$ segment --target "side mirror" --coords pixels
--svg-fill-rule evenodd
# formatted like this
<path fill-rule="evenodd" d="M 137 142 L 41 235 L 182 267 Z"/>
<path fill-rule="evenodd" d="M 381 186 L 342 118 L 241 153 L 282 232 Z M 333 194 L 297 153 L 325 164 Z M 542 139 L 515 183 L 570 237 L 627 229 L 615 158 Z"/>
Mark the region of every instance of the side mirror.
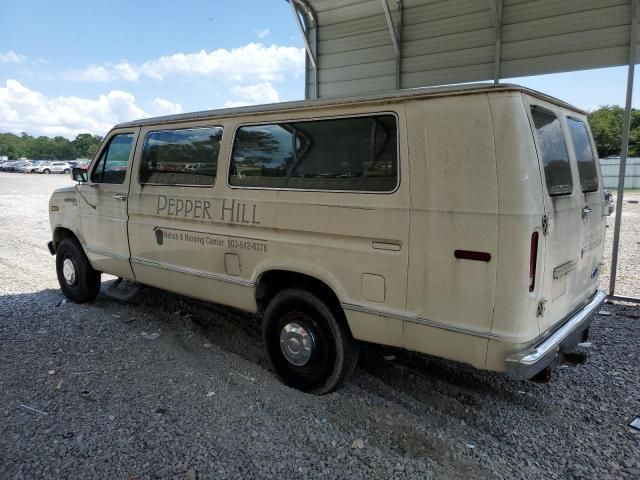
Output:
<path fill-rule="evenodd" d="M 72 167 L 72 176 L 73 180 L 78 182 L 81 183 L 86 183 L 88 180 L 88 172 L 85 170 L 81 168 L 74 167 L 73 169 Z"/>

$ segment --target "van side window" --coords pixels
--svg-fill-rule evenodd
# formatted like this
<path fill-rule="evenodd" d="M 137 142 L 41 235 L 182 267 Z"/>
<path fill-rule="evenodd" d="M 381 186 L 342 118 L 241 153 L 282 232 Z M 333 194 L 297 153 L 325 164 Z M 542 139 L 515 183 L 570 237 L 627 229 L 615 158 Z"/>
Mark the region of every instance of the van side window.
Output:
<path fill-rule="evenodd" d="M 547 188 L 549 195 L 554 196 L 571 194 L 573 189 L 572 176 L 566 142 L 559 119 L 552 112 L 536 107 L 531 109 L 540 147 L 540 152 L 543 162 Z"/>
<path fill-rule="evenodd" d="M 398 179 L 397 137 L 396 118 L 392 115 L 379 115 L 375 116 L 294 122 L 265 125 L 245 126 L 238 128 L 235 138 L 229 174 L 229 184 L 233 186 L 268 188 L 279 188 L 344 191 L 390 192 L 396 188 Z"/>
<path fill-rule="evenodd" d="M 91 175 L 91 181 L 95 183 L 118 184 L 124 183 L 131 151 L 134 143 L 134 134 L 129 133 L 125 134 L 118 134 L 112 137 L 107 146 L 103 151 L 99 160 Z"/>
<path fill-rule="evenodd" d="M 598 180 L 595 156 L 591 145 L 590 138 L 585 123 L 579 120 L 572 118 L 567 118 L 567 122 L 576 157 L 581 186 L 583 192 L 592 192 L 598 190 Z"/>
<path fill-rule="evenodd" d="M 208 127 L 204 128 L 196 128 L 156 131 L 147 134 L 143 148 L 139 179 L 142 184 L 199 186 L 212 186 L 215 181 L 217 171 L 218 157 L 223 129 L 219 127 Z"/>

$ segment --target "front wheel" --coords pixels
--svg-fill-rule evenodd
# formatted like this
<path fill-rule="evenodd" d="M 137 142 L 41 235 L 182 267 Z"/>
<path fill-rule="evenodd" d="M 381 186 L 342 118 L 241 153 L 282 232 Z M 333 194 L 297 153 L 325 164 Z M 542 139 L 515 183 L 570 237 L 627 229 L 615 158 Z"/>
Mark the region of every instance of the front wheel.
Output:
<path fill-rule="evenodd" d="M 43 172 L 45 174 L 49 174 L 52 172 L 48 169 L 44 169 Z"/>
<path fill-rule="evenodd" d="M 70 172 L 70 170 L 69 169 L 65 169 L 63 173 L 65 174 L 69 174 Z"/>
<path fill-rule="evenodd" d="M 357 346 L 343 322 L 339 321 L 339 313 L 310 292 L 298 289 L 287 289 L 277 294 L 270 302 L 265 313 L 263 324 L 263 337 L 268 356 L 275 371 L 285 384 L 305 392 L 321 395 L 338 389 L 347 379 L 353 371 L 357 362 L 358 354 Z"/>
<path fill-rule="evenodd" d="M 68 237 L 62 240 L 57 247 L 56 252 L 56 268 L 58 280 L 62 291 L 67 298 L 77 303 L 91 302 L 96 299 L 99 293 L 101 281 L 101 274 L 92 268 L 79 242 L 73 238 Z"/>

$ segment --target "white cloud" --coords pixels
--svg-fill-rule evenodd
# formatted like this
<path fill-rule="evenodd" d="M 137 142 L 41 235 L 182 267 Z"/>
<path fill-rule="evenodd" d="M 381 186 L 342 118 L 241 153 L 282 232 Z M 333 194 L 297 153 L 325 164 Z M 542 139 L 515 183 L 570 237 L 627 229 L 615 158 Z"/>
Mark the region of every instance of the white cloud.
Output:
<path fill-rule="evenodd" d="M 103 135 L 115 124 L 131 120 L 150 116 L 148 112 L 137 104 L 134 96 L 129 91 L 113 90 L 94 99 L 75 97 L 48 97 L 40 92 L 32 90 L 15 80 L 9 79 L 4 86 L 0 86 L 0 131 L 19 133 L 24 131 L 33 135 L 64 136 L 72 139 L 79 133 L 87 132 Z M 151 114 L 179 113 L 182 109 L 181 105 L 157 97 L 153 102 Z"/>
<path fill-rule="evenodd" d="M 237 85 L 230 88 L 232 94 L 240 98 L 239 100 L 226 102 L 225 106 L 229 107 L 268 103 L 274 103 L 280 100 L 277 90 L 268 82 L 249 85 Z"/>
<path fill-rule="evenodd" d="M 304 48 L 276 45 L 266 46 L 260 43 L 251 43 L 231 50 L 219 49 L 209 52 L 205 50 L 193 53 L 178 53 L 153 59 L 137 65 L 125 61 L 115 64 L 91 65 L 80 71 L 69 71 L 64 74 L 65 78 L 100 82 L 120 79 L 130 81 L 138 80 L 142 76 L 160 80 L 170 76 L 191 77 L 201 77 L 230 82 L 261 81 L 283 81 L 288 75 L 299 76 L 304 73 Z"/>
<path fill-rule="evenodd" d="M 0 63 L 20 63 L 26 60 L 26 57 L 22 55 L 18 54 L 11 50 L 10 50 L 5 53 L 1 52 L 0 53 Z"/>
<path fill-rule="evenodd" d="M 139 78 L 139 74 L 136 70 L 134 66 L 126 62 L 123 62 L 118 64 L 114 67 L 120 77 L 126 80 L 131 81 L 135 81 Z"/>
<path fill-rule="evenodd" d="M 224 104 L 224 107 L 231 108 L 241 107 L 248 106 L 252 105 L 252 103 L 245 101 L 240 100 L 238 101 L 229 101 Z M 209 109 L 215 109 L 218 107 L 212 107 Z"/>
<path fill-rule="evenodd" d="M 182 106 L 178 103 L 174 103 L 168 100 L 160 98 L 155 98 L 153 102 L 154 110 L 154 114 L 158 115 L 162 115 L 177 114 L 182 113 Z"/>
<path fill-rule="evenodd" d="M 259 39 L 263 39 L 269 35 L 270 33 L 270 29 L 268 28 L 265 29 L 256 31 L 256 34 Z"/>
<path fill-rule="evenodd" d="M 64 75 L 66 79 L 83 81 L 106 82 L 114 80 L 114 76 L 112 72 L 104 66 L 96 65 L 91 65 L 83 70 L 75 70 L 67 71 Z"/>
<path fill-rule="evenodd" d="M 259 43 L 251 43 L 232 50 L 220 49 L 210 52 L 203 50 L 197 53 L 184 54 L 180 53 L 145 62 L 139 68 L 140 72 L 152 78 L 161 79 L 171 75 L 199 76 L 234 81 L 244 81 L 248 79 L 258 79 L 264 81 L 283 80 L 286 74 L 300 75 L 304 70 L 304 49 L 300 48 L 274 45 L 267 47 Z"/>

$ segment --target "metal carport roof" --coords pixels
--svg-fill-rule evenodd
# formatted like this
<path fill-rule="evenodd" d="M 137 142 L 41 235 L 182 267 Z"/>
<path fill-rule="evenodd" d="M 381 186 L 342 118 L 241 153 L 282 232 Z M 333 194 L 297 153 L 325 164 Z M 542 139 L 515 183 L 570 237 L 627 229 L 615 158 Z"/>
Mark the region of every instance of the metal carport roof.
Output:
<path fill-rule="evenodd" d="M 311 60 L 307 62 L 307 97 L 339 96 L 414 87 L 490 80 L 613 66 L 627 65 L 629 57 L 632 0 L 326 0 L 292 0 L 305 22 L 306 39 Z"/>
<path fill-rule="evenodd" d="M 631 102 L 635 64 L 639 62 L 638 35 L 638 0 L 288 0 L 303 38 L 307 54 L 305 94 L 307 98 L 330 97 L 416 87 L 492 80 L 496 83 L 505 78 L 629 65 L 623 131 L 609 294 L 614 297 L 616 278 L 624 181 L 630 129 Z"/>

